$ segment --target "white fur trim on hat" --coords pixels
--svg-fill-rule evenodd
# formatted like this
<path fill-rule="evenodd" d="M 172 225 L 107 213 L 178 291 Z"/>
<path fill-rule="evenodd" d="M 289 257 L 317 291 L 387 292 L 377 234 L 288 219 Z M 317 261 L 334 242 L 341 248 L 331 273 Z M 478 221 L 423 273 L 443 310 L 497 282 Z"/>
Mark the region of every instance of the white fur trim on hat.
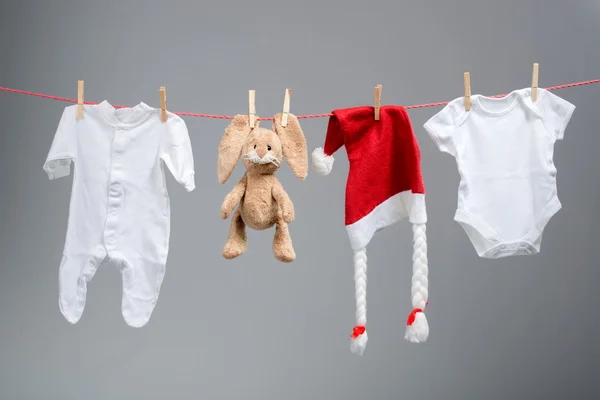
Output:
<path fill-rule="evenodd" d="M 313 151 L 312 156 L 312 166 L 315 172 L 321 175 L 327 175 L 331 172 L 334 161 L 333 155 L 325 155 L 323 147 L 318 147 Z"/>

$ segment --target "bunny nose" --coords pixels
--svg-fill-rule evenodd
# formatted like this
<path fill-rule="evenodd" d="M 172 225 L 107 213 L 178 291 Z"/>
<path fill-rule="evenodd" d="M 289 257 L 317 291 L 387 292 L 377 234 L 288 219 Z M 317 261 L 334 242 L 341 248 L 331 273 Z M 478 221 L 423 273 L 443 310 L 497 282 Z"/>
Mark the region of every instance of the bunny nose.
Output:
<path fill-rule="evenodd" d="M 257 149 L 256 152 L 258 156 L 262 159 L 267 153 L 268 152 L 264 149 Z"/>

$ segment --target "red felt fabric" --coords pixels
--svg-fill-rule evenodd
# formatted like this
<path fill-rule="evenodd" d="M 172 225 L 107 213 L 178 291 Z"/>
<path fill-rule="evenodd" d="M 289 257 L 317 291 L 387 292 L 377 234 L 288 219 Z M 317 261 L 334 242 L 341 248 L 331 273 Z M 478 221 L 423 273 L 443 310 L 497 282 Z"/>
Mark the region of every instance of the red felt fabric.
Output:
<path fill-rule="evenodd" d="M 334 110 L 329 120 L 324 149 L 325 155 L 331 155 L 344 145 L 348 156 L 350 167 L 346 189 L 345 225 L 349 225 L 359 220 L 371 212 L 375 207 L 394 195 L 404 191 L 410 191 L 423 195 L 425 191 L 420 166 L 420 150 L 412 128 L 411 121 L 405 108 L 401 106 L 381 106 L 380 111 L 380 121 L 374 120 L 374 106 L 361 106 L 352 108 Z"/>

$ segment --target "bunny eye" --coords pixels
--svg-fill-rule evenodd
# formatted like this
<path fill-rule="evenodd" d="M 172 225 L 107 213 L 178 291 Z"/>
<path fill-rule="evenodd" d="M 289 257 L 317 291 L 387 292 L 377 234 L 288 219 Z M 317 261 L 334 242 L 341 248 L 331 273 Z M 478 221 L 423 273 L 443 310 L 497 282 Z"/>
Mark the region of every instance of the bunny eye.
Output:
<path fill-rule="evenodd" d="M 269 144 L 267 147 L 268 151 L 272 150 L 271 149 L 271 147 Z"/>
<path fill-rule="evenodd" d="M 254 145 L 254 149 L 256 149 L 257 145 Z"/>

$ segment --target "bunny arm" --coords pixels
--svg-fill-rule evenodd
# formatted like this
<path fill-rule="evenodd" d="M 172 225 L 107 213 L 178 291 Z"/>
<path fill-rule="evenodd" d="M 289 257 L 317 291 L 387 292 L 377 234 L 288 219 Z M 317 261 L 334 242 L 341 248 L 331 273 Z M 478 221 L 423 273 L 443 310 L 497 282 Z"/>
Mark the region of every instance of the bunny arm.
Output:
<path fill-rule="evenodd" d="M 245 173 L 244 175 L 238 182 L 231 191 L 225 197 L 221 207 L 221 218 L 226 219 L 234 208 L 238 205 L 245 193 L 247 185 L 247 177 Z"/>
<path fill-rule="evenodd" d="M 282 214 L 283 219 L 287 224 L 293 221 L 295 217 L 294 207 L 292 202 L 289 196 L 279 181 L 275 180 L 272 187 L 272 195 L 280 207 Z"/>

